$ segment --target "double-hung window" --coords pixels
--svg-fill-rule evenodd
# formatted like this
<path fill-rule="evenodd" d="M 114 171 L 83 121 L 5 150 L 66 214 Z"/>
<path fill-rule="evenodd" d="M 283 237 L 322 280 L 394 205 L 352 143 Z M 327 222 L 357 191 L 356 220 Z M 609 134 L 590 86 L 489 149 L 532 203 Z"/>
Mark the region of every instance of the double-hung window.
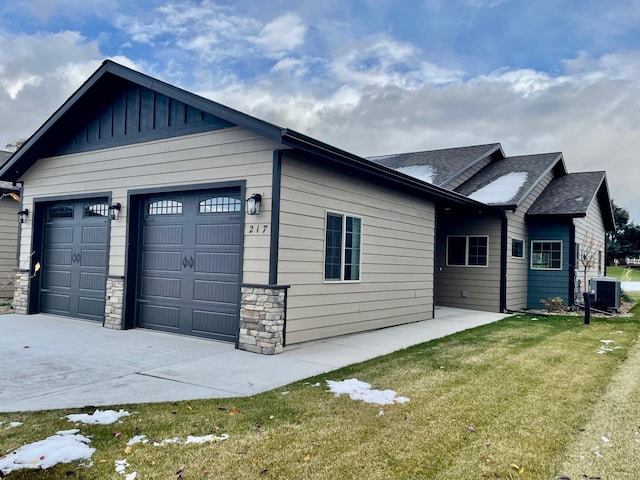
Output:
<path fill-rule="evenodd" d="M 329 212 L 326 217 L 325 251 L 324 272 L 324 280 L 329 281 L 360 281 L 361 237 L 362 222 L 361 218 L 347 215 Z"/>
<path fill-rule="evenodd" d="M 447 265 L 452 266 L 488 266 L 488 236 L 447 236 Z"/>
<path fill-rule="evenodd" d="M 531 269 L 562 270 L 562 241 L 531 241 Z"/>
<path fill-rule="evenodd" d="M 524 257 L 524 241 L 520 239 L 512 238 L 511 249 L 511 256 L 515 258 L 518 258 L 523 259 Z"/>

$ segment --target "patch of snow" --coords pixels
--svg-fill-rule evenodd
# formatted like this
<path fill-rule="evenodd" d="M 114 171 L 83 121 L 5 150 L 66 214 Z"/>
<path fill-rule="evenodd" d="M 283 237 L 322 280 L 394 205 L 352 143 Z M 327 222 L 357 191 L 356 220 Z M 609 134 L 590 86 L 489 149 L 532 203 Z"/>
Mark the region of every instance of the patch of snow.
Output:
<path fill-rule="evenodd" d="M 634 281 L 636 282 L 621 282 L 621 289 L 625 291 L 640 292 L 640 282 Z"/>
<path fill-rule="evenodd" d="M 433 183 L 433 178 L 435 174 L 434 168 L 430 165 L 414 165 L 410 166 L 400 167 L 395 170 L 423 181 L 427 183 Z"/>
<path fill-rule="evenodd" d="M 601 440 L 605 443 L 609 443 L 610 440 L 605 436 L 601 436 Z"/>
<path fill-rule="evenodd" d="M 18 427 L 23 425 L 23 423 L 22 422 L 14 421 L 15 422 L 10 422 L 6 428 L 4 429 L 9 429 Z"/>
<path fill-rule="evenodd" d="M 78 430 L 70 430 L 66 431 L 60 431 L 48 438 L 25 445 L 7 454 L 4 458 L 0 459 L 0 471 L 5 475 L 13 471 L 25 468 L 30 469 L 44 469 L 49 468 L 59 463 L 68 463 L 79 460 L 90 459 L 96 449 L 88 446 L 91 440 L 85 436 L 77 434 Z"/>
<path fill-rule="evenodd" d="M 608 345 L 612 343 L 616 343 L 615 342 L 614 340 L 600 340 L 600 342 L 605 344 Z"/>
<path fill-rule="evenodd" d="M 520 189 L 524 184 L 528 177 L 528 172 L 510 172 L 493 181 L 469 195 L 469 198 L 487 204 L 495 204 L 506 203 L 514 199 Z"/>
<path fill-rule="evenodd" d="M 176 437 L 163 440 L 159 442 L 147 439 L 146 435 L 136 435 L 129 440 L 126 445 L 130 446 L 137 444 L 151 444 L 159 447 L 171 444 L 184 444 L 184 445 L 192 443 L 198 444 L 210 442 L 215 442 L 227 440 L 230 436 L 226 433 L 220 436 L 216 436 L 212 434 L 200 437 L 188 436 L 186 441 L 183 443 L 180 437 Z"/>
<path fill-rule="evenodd" d="M 381 405 L 387 405 L 397 403 L 405 403 L 410 400 L 405 397 L 400 397 L 396 396 L 396 392 L 392 390 L 379 390 L 371 389 L 371 385 L 353 378 L 341 381 L 337 381 L 327 380 L 326 382 L 331 392 L 338 396 L 342 394 L 348 394 L 352 400 L 360 400 L 366 403 L 371 403 Z"/>
<path fill-rule="evenodd" d="M 86 414 L 70 414 L 66 416 L 70 422 L 78 422 L 86 424 L 98 424 L 105 425 L 114 423 L 122 417 L 129 416 L 130 413 L 122 409 L 117 412 L 112 410 L 100 411 L 98 408 L 92 415 Z"/>
<path fill-rule="evenodd" d="M 228 434 L 224 434 L 220 436 L 216 436 L 212 434 L 204 436 L 199 437 L 193 436 L 188 436 L 186 441 L 184 445 L 192 443 L 199 444 L 211 442 L 215 442 L 227 440 L 230 436 Z"/>
<path fill-rule="evenodd" d="M 397 157 L 400 155 L 396 154 L 392 154 L 390 155 L 385 155 L 370 157 L 368 157 L 369 160 L 373 160 L 377 161 L 384 160 Z"/>
<path fill-rule="evenodd" d="M 579 197 L 575 198 L 575 201 L 578 202 L 582 202 L 584 199 L 584 197 L 580 196 L 582 197 Z"/>

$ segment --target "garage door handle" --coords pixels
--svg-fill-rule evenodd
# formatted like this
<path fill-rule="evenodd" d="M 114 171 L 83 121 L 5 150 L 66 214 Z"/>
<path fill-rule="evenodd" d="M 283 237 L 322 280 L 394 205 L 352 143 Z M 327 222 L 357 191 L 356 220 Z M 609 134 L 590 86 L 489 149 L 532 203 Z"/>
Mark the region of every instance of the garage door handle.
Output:
<path fill-rule="evenodd" d="M 187 257 L 185 256 L 182 260 L 182 264 L 185 269 L 188 263 Z"/>
<path fill-rule="evenodd" d="M 192 256 L 189 260 L 189 267 L 192 268 L 193 268 L 194 262 L 194 260 Z"/>

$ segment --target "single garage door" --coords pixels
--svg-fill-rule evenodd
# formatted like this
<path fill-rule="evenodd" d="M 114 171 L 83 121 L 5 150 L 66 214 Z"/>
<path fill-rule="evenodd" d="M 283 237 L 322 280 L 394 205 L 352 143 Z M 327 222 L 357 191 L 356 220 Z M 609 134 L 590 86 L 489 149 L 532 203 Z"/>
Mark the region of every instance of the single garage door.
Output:
<path fill-rule="evenodd" d="M 108 204 L 106 199 L 96 199 L 51 203 L 44 208 L 43 250 L 40 278 L 40 311 L 50 313 L 98 321 L 104 320 L 107 265 L 108 225 Z"/>
<path fill-rule="evenodd" d="M 137 326 L 234 342 L 239 328 L 239 310 L 241 259 L 240 246 L 242 235 L 240 189 L 200 192 L 193 192 L 151 196 L 145 199 L 141 235 L 141 247 L 137 291 L 136 322 Z"/>

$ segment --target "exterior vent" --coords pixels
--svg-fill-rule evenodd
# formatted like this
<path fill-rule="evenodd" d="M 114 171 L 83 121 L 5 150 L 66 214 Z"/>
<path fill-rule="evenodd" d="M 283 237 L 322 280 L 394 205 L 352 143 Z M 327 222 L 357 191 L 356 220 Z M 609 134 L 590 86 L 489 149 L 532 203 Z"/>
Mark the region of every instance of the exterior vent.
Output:
<path fill-rule="evenodd" d="M 607 277 L 602 277 L 600 278 L 594 278 L 589 280 L 589 292 L 592 298 L 595 298 L 595 302 L 600 304 L 605 307 L 604 310 L 613 310 L 617 312 L 620 310 L 621 294 L 621 283 L 618 279 Z"/>

